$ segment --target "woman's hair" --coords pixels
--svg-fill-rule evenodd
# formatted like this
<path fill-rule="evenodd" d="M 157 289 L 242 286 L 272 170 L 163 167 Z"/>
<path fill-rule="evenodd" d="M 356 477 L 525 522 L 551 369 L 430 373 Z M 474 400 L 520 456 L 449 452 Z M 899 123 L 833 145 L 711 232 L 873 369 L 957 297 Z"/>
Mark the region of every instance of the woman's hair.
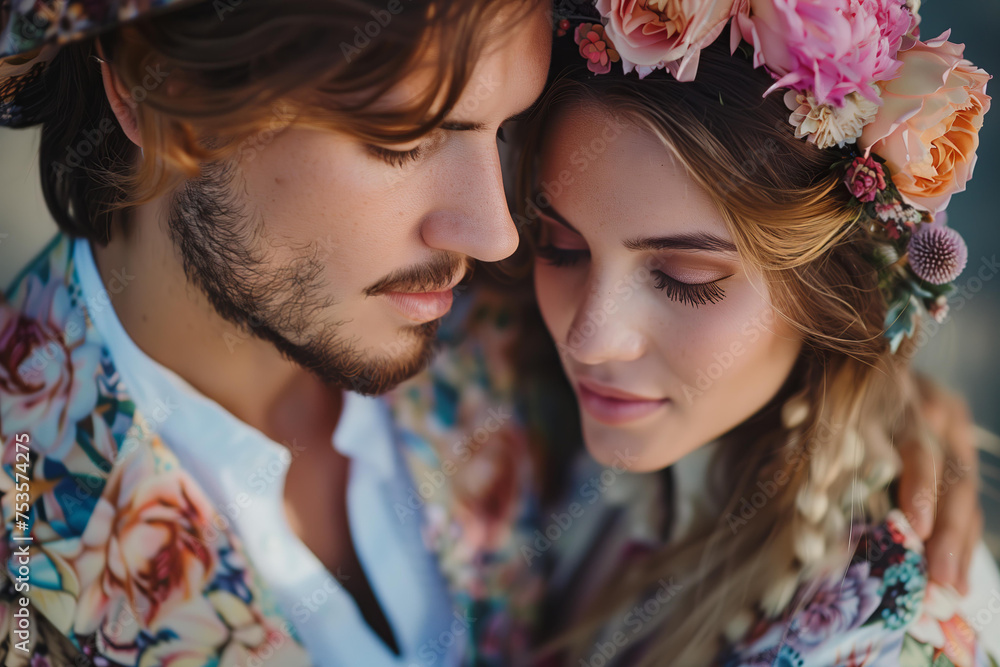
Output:
<path fill-rule="evenodd" d="M 107 244 L 116 211 L 152 200 L 188 178 L 199 176 L 200 164 L 235 157 L 250 159 L 279 131 L 293 122 L 340 130 L 371 142 L 411 141 L 436 127 L 457 103 L 488 40 L 498 11 L 515 23 L 536 5 L 533 0 L 229 0 L 218 2 L 199 2 L 131 22 L 101 37 L 63 46 L 47 70 L 40 152 L 42 188 L 47 205 L 59 226 L 67 233 Z M 138 122 L 145 151 L 142 157 L 117 123 L 104 91 L 99 58 L 107 59 L 138 107 Z M 385 93 L 433 60 L 438 65 L 422 71 L 428 85 L 404 106 L 386 110 L 376 105 Z"/>
<path fill-rule="evenodd" d="M 798 584 L 820 572 L 846 564 L 849 519 L 880 519 L 888 508 L 887 488 L 898 467 L 889 437 L 907 402 L 903 364 L 891 354 L 882 330 L 887 308 L 871 258 L 874 241 L 859 223 L 836 163 L 841 156 L 795 137 L 780 94 L 761 97 L 773 81 L 740 54 L 730 55 L 726 36 L 702 53 L 695 82 L 682 83 L 659 71 L 640 81 L 633 75 L 590 75 L 584 67 L 570 67 L 550 85 L 525 131 L 518 197 L 522 222 L 530 222 L 540 156 L 552 128 L 570 108 L 602 109 L 613 119 L 648 131 L 679 158 L 721 211 L 744 263 L 762 271 L 775 311 L 803 337 L 802 353 L 781 392 L 760 412 L 723 437 L 712 467 L 719 476 L 717 494 L 728 501 L 716 520 L 678 543 L 668 544 L 615 579 L 574 630 L 553 645 L 581 652 L 592 648 L 597 630 L 656 588 L 656 582 L 673 575 L 681 590 L 644 634 L 648 641 L 642 665 L 704 664 L 714 657 L 727 633 L 737 639 L 759 609 L 772 617 L 788 609 Z M 522 227 L 531 237 L 538 225 L 526 224 Z"/>

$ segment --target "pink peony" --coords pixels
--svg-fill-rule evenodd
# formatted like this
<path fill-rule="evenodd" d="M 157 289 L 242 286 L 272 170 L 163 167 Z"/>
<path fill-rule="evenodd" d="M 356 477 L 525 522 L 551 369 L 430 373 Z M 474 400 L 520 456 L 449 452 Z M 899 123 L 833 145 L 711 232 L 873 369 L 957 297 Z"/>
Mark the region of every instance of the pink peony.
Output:
<path fill-rule="evenodd" d="M 880 83 L 884 105 L 872 123 L 865 127 L 858 145 L 881 156 L 892 174 L 893 181 L 906 203 L 931 213 L 944 210 L 954 193 L 963 191 L 973 174 L 983 117 L 990 107 L 990 98 L 985 91 L 990 75 L 963 58 L 964 45 L 949 43 L 948 32 L 926 43 L 917 42 L 911 49 L 898 53 L 903 65 L 898 79 Z"/>
<path fill-rule="evenodd" d="M 695 77 L 701 50 L 713 42 L 723 30 L 732 10 L 733 0 L 597 0 L 596 7 L 606 21 L 606 30 L 622 58 L 625 73 L 636 69 L 642 78 L 657 68 L 665 68 L 679 81 L 692 81 Z"/>
<path fill-rule="evenodd" d="M 875 80 L 888 80 L 896 77 L 901 64 L 897 57 L 899 51 L 911 48 L 916 41 L 912 36 L 917 29 L 918 17 L 908 9 L 905 0 L 861 0 L 867 11 L 875 16 L 880 30 L 879 61 L 883 66 L 875 71 Z"/>
<path fill-rule="evenodd" d="M 606 74 L 610 72 L 611 64 L 620 61 L 620 56 L 606 35 L 604 25 L 584 23 L 577 26 L 574 35 L 575 42 L 579 45 L 579 54 L 588 61 L 588 69 L 595 74 Z"/>
<path fill-rule="evenodd" d="M 874 201 L 878 193 L 886 188 L 885 175 L 881 164 L 869 157 L 856 157 L 848 168 L 845 177 L 845 183 L 853 196 L 862 202 L 869 202 Z"/>
<path fill-rule="evenodd" d="M 754 47 L 754 66 L 765 65 L 778 79 L 768 92 L 784 87 L 811 92 L 819 104 L 842 106 L 846 95 L 857 92 L 878 104 L 878 96 L 868 85 L 877 80 L 892 78 L 900 66 L 895 57 L 914 18 L 899 0 L 741 0 L 734 9 L 733 48 L 743 39 Z"/>

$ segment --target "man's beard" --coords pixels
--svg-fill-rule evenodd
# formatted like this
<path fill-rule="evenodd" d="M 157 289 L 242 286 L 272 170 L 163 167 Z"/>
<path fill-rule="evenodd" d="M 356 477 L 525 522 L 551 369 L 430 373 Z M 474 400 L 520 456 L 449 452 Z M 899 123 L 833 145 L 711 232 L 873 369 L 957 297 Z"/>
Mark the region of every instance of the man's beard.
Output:
<path fill-rule="evenodd" d="M 367 356 L 358 349 L 354 341 L 341 336 L 338 324 L 326 324 L 318 329 L 314 319 L 336 303 L 323 281 L 324 268 L 318 257 L 320 244 L 310 243 L 290 263 L 270 266 L 261 248 L 266 246 L 262 220 L 247 213 L 247 207 L 235 199 L 234 168 L 217 164 L 205 167 L 201 177 L 187 182 L 174 197 L 168 219 L 171 238 L 180 251 L 186 277 L 203 292 L 220 316 L 257 338 L 272 343 L 284 357 L 300 365 L 328 385 L 350 389 L 367 396 L 383 393 L 422 370 L 432 357 L 439 320 L 407 328 L 413 344 L 397 358 Z M 383 292 L 386 285 L 440 285 L 460 271 L 464 263 L 448 255 L 432 265 L 404 271 L 379 282 L 371 293 Z"/>

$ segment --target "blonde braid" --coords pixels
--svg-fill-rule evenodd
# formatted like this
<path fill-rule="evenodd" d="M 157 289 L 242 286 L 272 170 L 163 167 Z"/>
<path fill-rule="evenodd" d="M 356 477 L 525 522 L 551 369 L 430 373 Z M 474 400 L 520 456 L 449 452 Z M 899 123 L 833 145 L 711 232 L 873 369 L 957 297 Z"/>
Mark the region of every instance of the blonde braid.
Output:
<path fill-rule="evenodd" d="M 794 515 L 783 530 L 789 535 L 795 556 L 787 571 L 776 576 L 763 592 L 760 605 L 763 612 L 770 617 L 778 616 L 786 611 L 801 583 L 825 571 L 844 566 L 844 558 L 851 556 L 851 550 L 844 548 L 849 517 L 881 517 L 888 509 L 887 487 L 901 467 L 885 425 L 885 407 L 876 399 L 881 382 L 875 381 L 864 397 L 855 395 L 854 399 L 841 405 L 824 402 L 831 415 L 845 415 L 845 422 L 834 421 L 829 427 L 818 415 L 809 415 L 809 405 L 825 405 L 818 400 L 811 403 L 804 393 L 793 396 L 781 408 L 782 425 L 788 432 L 788 448 L 802 447 L 805 432 L 811 434 L 807 465 L 802 466 L 804 473 L 792 482 L 790 492 L 794 492 Z M 841 387 L 831 395 L 852 396 L 843 389 L 851 385 L 853 373 L 844 373 L 834 381 Z M 728 626 L 726 635 L 731 636 Z"/>

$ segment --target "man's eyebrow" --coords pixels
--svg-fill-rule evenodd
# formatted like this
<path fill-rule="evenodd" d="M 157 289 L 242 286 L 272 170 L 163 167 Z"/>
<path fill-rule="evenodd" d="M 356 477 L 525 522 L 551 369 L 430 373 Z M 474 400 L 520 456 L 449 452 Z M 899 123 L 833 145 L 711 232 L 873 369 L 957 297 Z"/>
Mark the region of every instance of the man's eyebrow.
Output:
<path fill-rule="evenodd" d="M 737 252 L 736 246 L 730 241 L 708 233 L 697 233 L 683 234 L 660 237 L 639 238 L 626 240 L 623 244 L 630 249 L 640 251 L 651 251 L 667 249 L 688 250 L 702 250 L 714 252 Z"/>
<path fill-rule="evenodd" d="M 481 131 L 487 128 L 485 123 L 475 123 L 455 121 L 445 121 L 440 124 L 440 129 L 451 131 Z"/>
<path fill-rule="evenodd" d="M 456 121 L 446 121 L 441 122 L 439 127 L 444 130 L 451 131 L 481 131 L 485 130 L 489 127 L 487 123 L 479 123 Z M 526 117 L 531 107 L 522 111 L 507 118 L 501 124 L 519 121 Z"/>

